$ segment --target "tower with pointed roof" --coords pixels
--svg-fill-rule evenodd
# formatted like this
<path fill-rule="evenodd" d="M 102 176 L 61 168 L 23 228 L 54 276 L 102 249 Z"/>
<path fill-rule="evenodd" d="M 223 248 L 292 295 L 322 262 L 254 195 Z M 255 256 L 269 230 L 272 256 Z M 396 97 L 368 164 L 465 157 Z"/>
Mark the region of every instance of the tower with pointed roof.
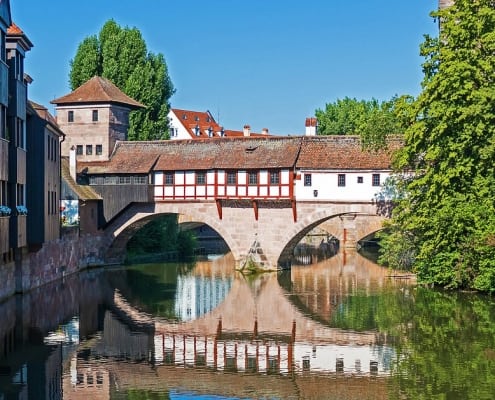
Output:
<path fill-rule="evenodd" d="M 99 76 L 95 76 L 70 93 L 50 102 L 56 105 L 56 116 L 59 127 L 66 134 L 66 138 L 62 145 L 61 152 L 63 156 L 68 156 L 72 147 L 76 150 L 77 159 L 81 161 L 107 161 L 116 143 L 119 140 L 127 140 L 127 134 L 129 126 L 129 112 L 144 107 L 143 105 L 125 94 L 110 81 Z"/>

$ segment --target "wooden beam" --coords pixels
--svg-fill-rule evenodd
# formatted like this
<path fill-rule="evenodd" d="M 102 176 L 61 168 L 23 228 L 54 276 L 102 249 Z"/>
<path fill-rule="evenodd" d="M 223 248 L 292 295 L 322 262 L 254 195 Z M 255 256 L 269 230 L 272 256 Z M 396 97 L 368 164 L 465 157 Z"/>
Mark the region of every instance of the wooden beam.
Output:
<path fill-rule="evenodd" d="M 252 202 L 253 207 L 255 215 L 255 219 L 257 222 L 258 218 L 258 201 L 253 199 Z"/>
<path fill-rule="evenodd" d="M 293 218 L 294 222 L 297 222 L 297 214 L 296 201 L 295 199 L 291 199 L 291 203 L 293 215 Z"/>
<path fill-rule="evenodd" d="M 222 218 L 222 207 L 221 200 L 219 199 L 214 200 L 216 201 L 217 210 L 220 221 Z"/>

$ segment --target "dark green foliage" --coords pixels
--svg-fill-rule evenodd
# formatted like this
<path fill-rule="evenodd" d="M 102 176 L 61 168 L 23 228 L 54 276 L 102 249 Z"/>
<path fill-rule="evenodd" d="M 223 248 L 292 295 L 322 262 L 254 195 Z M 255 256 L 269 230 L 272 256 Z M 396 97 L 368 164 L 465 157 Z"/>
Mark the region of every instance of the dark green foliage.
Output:
<path fill-rule="evenodd" d="M 129 241 L 127 245 L 128 255 L 132 257 L 147 254 L 154 254 L 170 252 L 177 252 L 180 259 L 184 259 L 193 255 L 196 244 L 196 239 L 192 232 L 179 230 L 179 226 L 177 220 L 177 215 L 168 214 L 157 217 L 146 224 L 138 231 L 134 235 Z"/>
<path fill-rule="evenodd" d="M 146 108 L 131 112 L 130 117 L 129 140 L 155 140 L 168 138 L 168 122 L 167 115 L 170 107 L 169 100 L 174 92 L 173 85 L 168 74 L 167 66 L 163 55 L 149 52 L 139 30 L 135 28 L 121 27 L 113 20 L 108 20 L 102 28 L 98 36 L 94 35 L 84 39 L 79 46 L 75 58 L 71 60 L 70 83 L 73 90 L 95 75 L 101 76 L 110 80 L 126 94 L 143 104 Z"/>
<path fill-rule="evenodd" d="M 455 6 L 431 14 L 443 22 L 439 40 L 427 37 L 420 51 L 425 58 L 424 69 L 423 91 L 412 106 L 416 120 L 405 132 L 405 146 L 396 159 L 397 171 L 411 171 L 414 178 L 404 182 L 404 196 L 397 201 L 391 231 L 395 236 L 384 241 L 384 249 L 390 261 L 401 257 L 396 253 L 414 245 L 414 269 L 421 281 L 453 288 L 469 288 L 487 291 L 495 291 L 495 204 L 495 9 L 491 0 L 456 0 Z"/>
<path fill-rule="evenodd" d="M 317 109 L 315 113 L 318 120 L 318 135 L 360 135 L 365 147 L 373 149 L 378 149 L 384 147 L 388 136 L 402 134 L 410 121 L 409 107 L 413 99 L 409 96 L 402 96 L 400 97 L 395 97 L 388 101 L 379 102 L 377 99 L 367 100 L 358 100 L 354 98 L 349 98 L 339 99 L 334 103 L 330 103 L 326 104 L 325 110 Z"/>

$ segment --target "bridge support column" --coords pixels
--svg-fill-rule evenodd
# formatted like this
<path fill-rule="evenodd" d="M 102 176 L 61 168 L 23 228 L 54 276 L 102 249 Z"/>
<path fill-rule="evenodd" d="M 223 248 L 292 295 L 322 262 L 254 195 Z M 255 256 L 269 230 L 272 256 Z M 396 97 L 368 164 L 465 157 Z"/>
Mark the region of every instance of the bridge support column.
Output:
<path fill-rule="evenodd" d="M 356 214 L 345 214 L 340 216 L 339 216 L 341 228 L 340 246 L 344 248 L 357 248 L 356 225 L 355 221 L 356 219 Z"/>

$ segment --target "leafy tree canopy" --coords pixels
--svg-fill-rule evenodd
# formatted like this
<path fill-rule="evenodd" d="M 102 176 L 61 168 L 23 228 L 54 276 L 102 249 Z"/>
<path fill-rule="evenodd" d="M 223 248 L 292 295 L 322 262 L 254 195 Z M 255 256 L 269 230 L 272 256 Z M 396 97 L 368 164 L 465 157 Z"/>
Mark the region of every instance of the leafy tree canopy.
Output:
<path fill-rule="evenodd" d="M 495 8 L 492 0 L 458 0 L 450 7 L 431 14 L 442 23 L 438 39 L 426 36 L 420 52 L 425 57 L 423 91 L 412 105 L 414 122 L 405 132 L 405 145 L 396 160 L 397 171 L 410 171 L 410 178 L 402 186 L 404 191 L 394 212 L 391 227 L 393 235 L 383 249 L 382 259 L 394 260 L 394 248 L 409 256 L 420 280 L 455 288 L 470 288 L 495 292 L 495 135 Z"/>
<path fill-rule="evenodd" d="M 364 146 L 376 149 L 384 146 L 388 136 L 403 134 L 411 119 L 409 108 L 413 100 L 412 96 L 404 95 L 399 97 L 395 96 L 391 100 L 380 102 L 376 99 L 366 100 L 358 100 L 354 98 L 345 97 L 344 99 L 339 99 L 335 102 L 326 104 L 325 110 L 317 109 L 315 112 L 318 122 L 318 135 L 360 135 L 363 141 Z"/>
<path fill-rule="evenodd" d="M 121 27 L 113 20 L 109 20 L 103 26 L 98 36 L 94 35 L 87 37 L 79 44 L 75 57 L 70 61 L 71 66 L 69 79 L 72 90 L 78 87 L 94 76 L 101 76 L 110 80 L 126 94 L 145 105 L 145 109 L 134 111 L 130 114 L 130 125 L 128 135 L 130 140 L 151 140 L 168 138 L 168 124 L 167 115 L 170 107 L 169 100 L 174 92 L 173 85 L 168 74 L 167 66 L 163 55 L 149 52 L 139 30 L 135 28 Z"/>

